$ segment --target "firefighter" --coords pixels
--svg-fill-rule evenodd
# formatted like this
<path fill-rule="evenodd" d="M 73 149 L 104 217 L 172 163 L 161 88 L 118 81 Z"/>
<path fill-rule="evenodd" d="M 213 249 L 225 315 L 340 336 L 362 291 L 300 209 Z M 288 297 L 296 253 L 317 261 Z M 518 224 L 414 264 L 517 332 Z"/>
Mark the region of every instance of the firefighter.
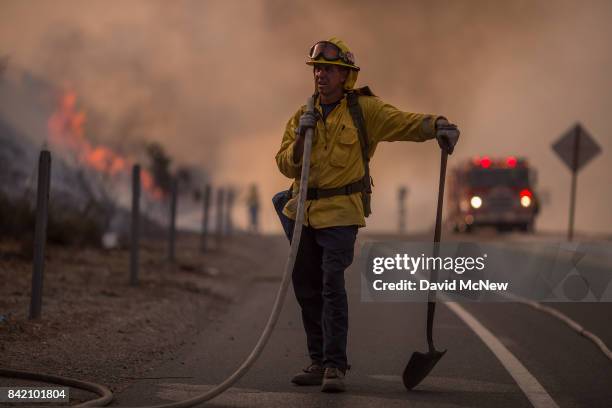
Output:
<path fill-rule="evenodd" d="M 259 212 L 260 206 L 258 190 L 256 184 L 252 184 L 249 189 L 249 191 L 246 199 L 246 203 L 248 208 L 249 222 L 249 231 L 253 233 L 258 233 L 259 227 Z"/>
<path fill-rule="evenodd" d="M 345 390 L 344 377 L 349 366 L 347 359 L 348 305 L 345 287 L 344 272 L 353 261 L 354 247 L 358 229 L 365 226 L 365 218 L 370 212 L 371 179 L 369 175 L 369 161 L 380 141 L 406 141 L 422 142 L 436 137 L 441 148 L 451 154 L 459 136 L 459 130 L 442 116 L 403 112 L 375 97 L 368 87 L 354 88 L 360 68 L 356 65 L 354 56 L 344 42 L 334 37 L 329 40 L 315 43 L 310 50 L 306 64 L 313 67 L 315 94 L 315 113 L 307 112 L 303 105 L 288 121 L 276 159 L 280 172 L 293 180 L 291 197 L 281 207 L 283 221 L 295 221 L 305 132 L 310 128 L 314 129 L 304 226 L 292 278 L 295 295 L 300 306 L 311 364 L 293 377 L 292 382 L 297 385 L 322 385 L 323 392 L 340 392 Z M 289 238 L 291 229 L 286 227 Z"/>

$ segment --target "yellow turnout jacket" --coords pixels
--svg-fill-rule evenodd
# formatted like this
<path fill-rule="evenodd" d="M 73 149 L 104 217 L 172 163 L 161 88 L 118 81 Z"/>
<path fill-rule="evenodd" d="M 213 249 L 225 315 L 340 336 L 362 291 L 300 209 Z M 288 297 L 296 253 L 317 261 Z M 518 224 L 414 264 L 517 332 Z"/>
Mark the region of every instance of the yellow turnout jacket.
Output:
<path fill-rule="evenodd" d="M 328 115 L 325 122 L 319 120 L 314 134 L 308 187 L 325 189 L 341 187 L 361 179 L 365 173 L 358 133 L 347 106 L 346 95 L 341 101 Z M 409 141 L 422 142 L 435 137 L 435 122 L 438 116 L 425 114 L 403 112 L 373 96 L 360 95 L 358 100 L 362 109 L 369 143 L 368 156 L 372 157 L 379 141 Z M 365 226 L 361 192 L 306 201 L 304 225 L 316 228 L 353 225 Z M 307 108 L 303 105 L 287 123 L 280 149 L 275 157 L 279 170 L 286 176 L 293 179 L 293 198 L 286 204 L 283 213 L 295 221 L 301 169 L 301 157 L 294 161 L 293 148 L 296 139 L 295 130 L 298 126 L 299 118 Z M 320 103 L 317 97 L 315 108 L 321 113 Z"/>

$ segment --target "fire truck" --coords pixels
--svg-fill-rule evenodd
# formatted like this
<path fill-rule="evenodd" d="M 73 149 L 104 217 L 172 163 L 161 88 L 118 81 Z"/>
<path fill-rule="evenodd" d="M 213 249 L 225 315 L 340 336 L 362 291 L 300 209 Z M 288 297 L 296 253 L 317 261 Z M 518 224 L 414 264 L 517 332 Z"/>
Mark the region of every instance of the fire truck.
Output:
<path fill-rule="evenodd" d="M 515 229 L 525 232 L 533 231 L 534 221 L 539 211 L 539 203 L 534 191 L 536 172 L 529 165 L 526 159 L 513 156 L 501 158 L 491 158 L 487 156 L 473 158 L 459 165 L 450 173 L 449 184 L 449 221 L 456 232 L 470 232 L 479 227 L 493 227 L 500 231 L 508 231 Z"/>

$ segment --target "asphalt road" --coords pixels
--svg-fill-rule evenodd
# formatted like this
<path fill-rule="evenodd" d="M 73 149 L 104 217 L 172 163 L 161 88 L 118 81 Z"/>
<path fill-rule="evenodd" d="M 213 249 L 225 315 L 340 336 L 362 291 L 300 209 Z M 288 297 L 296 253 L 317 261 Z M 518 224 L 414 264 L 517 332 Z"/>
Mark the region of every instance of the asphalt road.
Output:
<path fill-rule="evenodd" d="M 436 346 L 449 350 L 428 378 L 414 392 L 407 392 L 402 385 L 400 376 L 412 352 L 416 350 L 425 351 L 425 305 L 412 303 L 361 303 L 360 298 L 360 264 L 356 261 L 347 273 L 350 313 L 349 360 L 352 365 L 347 377 L 348 392 L 341 394 L 324 394 L 316 387 L 295 387 L 289 379 L 308 363 L 304 335 L 294 294 L 289 292 L 279 323 L 262 356 L 234 388 L 205 405 L 215 407 L 388 407 L 403 406 L 428 407 L 527 407 L 533 404 L 508 370 L 477 334 L 444 303 L 440 303 L 437 310 L 435 329 Z M 612 364 L 594 344 L 552 317 L 522 304 L 472 304 L 460 305 L 494 336 L 509 353 L 513 355 L 543 389 L 550 406 L 571 407 L 612 407 Z M 178 358 L 162 364 L 149 374 L 157 379 L 140 379 L 116 397 L 115 406 L 145 406 L 182 400 L 207 390 L 227 377 L 249 353 L 255 343 L 268 317 L 289 247 L 281 238 L 271 242 L 269 270 L 259 272 L 242 298 L 224 312 L 207 318 L 206 327 L 197 338 L 188 339 Z M 601 337 L 610 346 L 612 342 L 612 303 L 553 305 Z"/>

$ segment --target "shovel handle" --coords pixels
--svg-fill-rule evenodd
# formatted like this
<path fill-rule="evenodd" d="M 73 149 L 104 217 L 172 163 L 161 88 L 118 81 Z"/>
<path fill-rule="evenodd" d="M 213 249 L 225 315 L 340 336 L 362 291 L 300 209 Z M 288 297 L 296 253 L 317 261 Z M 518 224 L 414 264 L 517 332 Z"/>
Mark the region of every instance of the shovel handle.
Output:
<path fill-rule="evenodd" d="M 441 238 L 441 233 L 442 215 L 444 194 L 445 184 L 445 177 L 447 164 L 448 154 L 445 150 L 441 149 L 441 159 L 440 168 L 439 185 L 437 205 L 436 222 L 435 226 L 434 239 L 434 243 L 439 243 Z M 436 253 L 433 255 L 437 256 L 439 253 L 439 248 L 436 244 L 435 249 Z"/>
<path fill-rule="evenodd" d="M 441 237 L 442 216 L 446 169 L 447 165 L 448 153 L 442 148 L 441 153 L 440 171 L 438 195 L 437 205 L 436 220 L 434 235 L 434 257 L 439 257 L 439 245 Z M 436 290 L 429 290 L 428 297 L 427 322 L 427 339 L 429 351 L 430 353 L 436 350 L 433 343 L 433 324 L 435 312 L 436 300 Z M 436 282 L 438 273 L 434 267 L 431 274 L 430 280 Z"/>

